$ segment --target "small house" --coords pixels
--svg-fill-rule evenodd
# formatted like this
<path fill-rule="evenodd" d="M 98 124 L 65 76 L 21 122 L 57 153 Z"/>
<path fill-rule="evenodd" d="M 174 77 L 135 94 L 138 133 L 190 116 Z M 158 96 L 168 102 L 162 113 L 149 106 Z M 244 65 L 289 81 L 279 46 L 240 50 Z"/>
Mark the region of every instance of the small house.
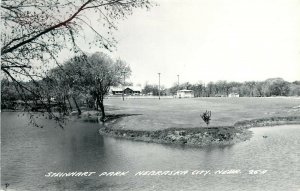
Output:
<path fill-rule="evenodd" d="M 189 90 L 185 89 L 183 90 L 178 90 L 177 92 L 177 96 L 175 97 L 180 98 L 193 98 L 194 97 L 194 93 L 193 90 Z"/>
<path fill-rule="evenodd" d="M 239 94 L 237 93 L 232 93 L 228 94 L 228 97 L 239 97 Z"/>
<path fill-rule="evenodd" d="M 124 95 L 140 95 L 141 93 L 141 88 L 139 87 L 129 86 L 125 86 L 127 87 L 111 87 L 111 94 L 114 95 L 122 95 L 124 92 Z"/>

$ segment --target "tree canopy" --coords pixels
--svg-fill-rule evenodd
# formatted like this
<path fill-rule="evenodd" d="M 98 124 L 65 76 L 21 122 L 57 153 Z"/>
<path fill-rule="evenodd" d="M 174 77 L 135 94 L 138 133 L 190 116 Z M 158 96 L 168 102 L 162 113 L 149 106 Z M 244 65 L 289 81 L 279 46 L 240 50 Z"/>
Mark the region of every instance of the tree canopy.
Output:
<path fill-rule="evenodd" d="M 53 68 L 53 63 L 55 63 L 60 67 L 57 59 L 60 52 L 65 51 L 74 55 L 80 55 L 84 53 L 80 46 L 79 41 L 83 42 L 91 47 L 102 48 L 112 51 L 117 44 L 117 40 L 114 38 L 113 31 L 117 29 L 117 20 L 123 19 L 132 14 L 135 9 L 140 8 L 148 9 L 154 4 L 148 0 L 46 0 L 42 1 L 38 0 L 16 0 L 12 1 L 6 0 L 2 0 L 1 5 L 1 73 L 3 72 L 6 78 L 13 82 L 15 88 L 20 95 L 29 93 L 44 103 L 45 93 L 38 81 L 46 77 L 50 69 Z M 21 81 L 31 81 L 34 86 L 29 86 Z M 90 39 L 91 33 L 94 38 Z"/>
<path fill-rule="evenodd" d="M 52 58 L 55 59 L 57 54 L 63 49 L 67 48 L 68 50 L 76 52 L 81 50 L 77 43 L 80 38 L 84 37 L 87 28 L 94 32 L 95 38 L 90 42 L 90 45 L 94 44 L 99 47 L 110 49 L 116 45 L 116 41 L 111 34 L 112 30 L 117 29 L 116 20 L 124 18 L 132 13 L 135 8 L 149 8 L 152 4 L 147 0 L 61 0 L 47 0 L 43 1 L 35 0 L 21 0 L 11 1 L 5 0 L 1 2 L 1 17 L 2 21 L 1 48 L 2 70 L 7 73 L 17 69 L 22 69 L 17 71 L 25 75 L 23 69 L 32 67 L 33 61 L 47 61 Z M 91 15 L 95 18 L 87 17 Z"/>
<path fill-rule="evenodd" d="M 69 99 L 71 96 L 80 115 L 81 111 L 77 103 L 78 96 L 84 97 L 86 101 L 88 98 L 92 99 L 93 104 L 97 110 L 100 108 L 102 114 L 102 118 L 103 122 L 105 119 L 104 100 L 104 96 L 109 93 L 110 87 L 119 85 L 123 83 L 123 79 L 124 73 L 127 77 L 131 75 L 131 70 L 128 64 L 120 59 L 112 60 L 109 56 L 101 52 L 97 52 L 89 56 L 83 55 L 79 57 L 75 57 L 69 60 L 60 68 L 56 68 L 51 70 L 49 75 L 51 80 L 56 81 L 57 88 L 58 86 L 60 90 L 64 89 L 62 96 L 61 93 L 63 91 L 57 91 L 56 100 L 61 100 L 64 104 L 64 108 L 68 108 L 66 101 L 70 103 Z"/>

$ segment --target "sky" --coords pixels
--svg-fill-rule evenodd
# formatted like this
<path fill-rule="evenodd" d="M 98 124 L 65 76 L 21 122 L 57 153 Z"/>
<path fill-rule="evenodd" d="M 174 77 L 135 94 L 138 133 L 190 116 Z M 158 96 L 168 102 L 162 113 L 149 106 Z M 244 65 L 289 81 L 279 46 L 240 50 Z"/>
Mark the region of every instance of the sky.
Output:
<path fill-rule="evenodd" d="M 142 10 L 135 10 L 134 14 L 118 23 L 118 30 L 114 34 L 118 41 L 117 50 L 110 54 L 114 57 L 124 59 L 130 66 L 133 72 L 129 80 L 135 84 L 158 84 L 158 73 L 161 73 L 161 84 L 168 88 L 177 82 L 177 74 L 181 83 L 186 82 L 195 83 L 200 81 L 205 82 L 223 80 L 240 82 L 252 80 L 259 81 L 275 77 L 281 77 L 288 81 L 300 80 L 300 0 L 171 0 L 155 1 L 160 5 L 153 7 L 150 11 Z"/>

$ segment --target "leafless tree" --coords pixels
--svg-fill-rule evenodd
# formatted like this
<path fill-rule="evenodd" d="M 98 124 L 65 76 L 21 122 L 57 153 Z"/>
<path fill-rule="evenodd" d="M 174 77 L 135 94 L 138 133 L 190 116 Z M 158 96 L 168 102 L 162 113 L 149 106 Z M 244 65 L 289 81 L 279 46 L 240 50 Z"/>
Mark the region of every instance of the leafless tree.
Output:
<path fill-rule="evenodd" d="M 61 51 L 67 51 L 76 55 L 82 52 L 78 42 L 84 41 L 91 47 L 98 47 L 107 49 L 112 51 L 116 45 L 117 41 L 113 36 L 113 31 L 117 29 L 117 20 L 122 19 L 133 13 L 134 9 L 139 8 L 144 8 L 148 9 L 154 4 L 148 0 L 42 0 L 16 0 L 12 1 L 8 0 L 1 0 L 1 7 L 1 71 L 15 86 L 20 95 L 27 93 L 31 94 L 42 102 L 46 106 L 44 91 L 38 81 L 44 78 L 48 72 L 53 67 L 53 63 L 59 64 L 57 57 Z M 85 38 L 87 33 L 94 34 L 94 38 L 89 41 Z M 31 81 L 34 86 L 27 86 L 21 81 Z M 21 96 L 22 100 L 26 98 Z"/>

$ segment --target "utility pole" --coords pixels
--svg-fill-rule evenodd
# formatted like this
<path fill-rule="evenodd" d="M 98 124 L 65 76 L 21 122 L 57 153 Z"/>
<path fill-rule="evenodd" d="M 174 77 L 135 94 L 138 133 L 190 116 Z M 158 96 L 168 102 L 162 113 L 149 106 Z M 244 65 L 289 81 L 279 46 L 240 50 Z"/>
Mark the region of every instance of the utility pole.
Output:
<path fill-rule="evenodd" d="M 178 98 L 179 85 L 179 75 L 176 76 L 178 77 L 177 90 L 176 97 Z"/>
<path fill-rule="evenodd" d="M 159 77 L 159 90 L 158 88 L 159 94 L 159 101 L 160 99 L 160 74 L 162 73 L 158 73 Z"/>
<path fill-rule="evenodd" d="M 123 87 L 122 94 L 122 98 L 124 102 L 124 97 L 125 83 L 125 76 L 126 72 L 120 72 L 122 73 L 124 77 Z"/>
<path fill-rule="evenodd" d="M 179 90 L 179 75 L 177 75 L 178 79 L 178 83 L 177 86 L 178 88 L 177 89 Z"/>

